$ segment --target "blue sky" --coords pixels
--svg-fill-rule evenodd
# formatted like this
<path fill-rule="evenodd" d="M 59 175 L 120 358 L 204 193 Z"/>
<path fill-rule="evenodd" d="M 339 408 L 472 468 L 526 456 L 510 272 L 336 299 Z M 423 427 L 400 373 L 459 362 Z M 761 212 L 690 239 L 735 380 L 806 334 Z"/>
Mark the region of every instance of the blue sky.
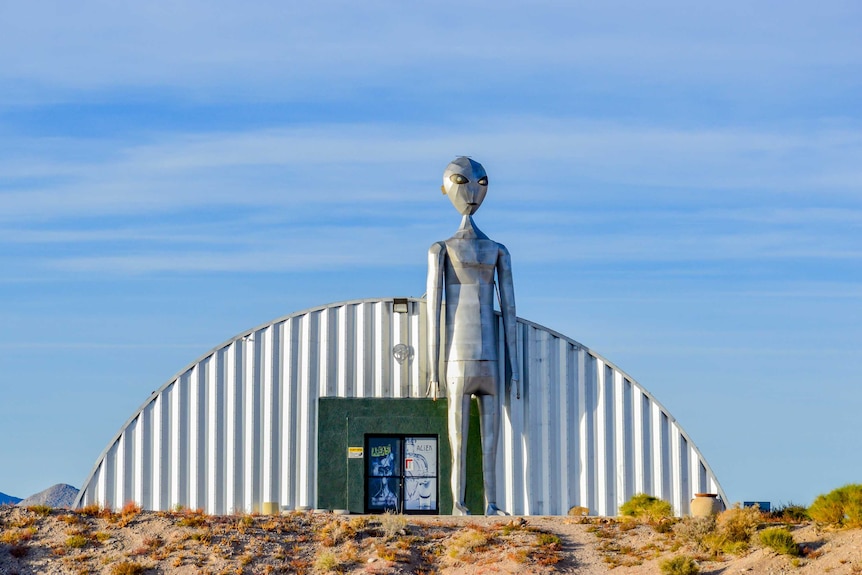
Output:
<path fill-rule="evenodd" d="M 196 357 L 243 330 L 306 307 L 353 298 L 423 294 L 427 246 L 452 234 L 460 218 L 438 189 L 443 168 L 455 155 L 471 155 L 485 165 L 492 185 L 475 222 L 512 252 L 519 315 L 571 336 L 620 366 L 655 395 L 681 423 L 707 458 L 731 499 L 808 503 L 818 494 L 862 478 L 862 349 L 862 6 L 856 1 L 662 2 L 435 2 L 294 2 L 0 2 L 0 429 L 0 491 L 23 497 L 59 482 L 80 486 L 105 444 L 149 394 Z"/>

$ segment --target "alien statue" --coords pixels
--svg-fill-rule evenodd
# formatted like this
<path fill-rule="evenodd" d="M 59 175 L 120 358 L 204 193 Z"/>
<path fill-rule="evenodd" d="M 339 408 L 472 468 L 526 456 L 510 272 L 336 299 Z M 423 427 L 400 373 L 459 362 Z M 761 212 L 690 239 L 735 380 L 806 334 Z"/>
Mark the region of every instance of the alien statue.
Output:
<path fill-rule="evenodd" d="M 429 386 L 439 389 L 441 307 L 445 295 L 445 378 L 448 401 L 448 428 L 452 459 L 453 516 L 470 514 L 465 504 L 467 443 L 471 396 L 477 396 L 479 404 L 486 515 L 507 515 L 497 506 L 496 457 L 500 425 L 500 404 L 498 400 L 503 374 L 498 374 L 498 342 L 495 329 L 497 321 L 494 310 L 495 272 L 497 278 L 505 341 L 513 386 L 517 386 L 519 370 L 514 292 L 510 256 L 506 247 L 490 239 L 475 225 L 472 216 L 479 208 L 487 192 L 488 178 L 482 165 L 467 157 L 458 157 L 448 165 L 444 173 L 442 190 L 463 217 L 460 227 L 450 239 L 434 243 L 429 250 L 427 286 Z"/>

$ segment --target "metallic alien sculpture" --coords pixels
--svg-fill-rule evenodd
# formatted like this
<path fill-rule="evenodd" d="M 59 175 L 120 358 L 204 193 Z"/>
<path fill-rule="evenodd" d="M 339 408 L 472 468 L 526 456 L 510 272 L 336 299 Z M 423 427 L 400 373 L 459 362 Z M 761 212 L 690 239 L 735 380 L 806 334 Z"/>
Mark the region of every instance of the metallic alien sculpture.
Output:
<path fill-rule="evenodd" d="M 459 157 L 449 164 L 443 175 L 443 191 L 463 217 L 460 227 L 452 237 L 431 246 L 428 257 L 427 298 L 429 340 L 429 385 L 437 389 L 439 385 L 441 307 L 445 290 L 445 331 L 446 335 L 445 376 L 448 400 L 448 428 L 453 461 L 451 482 L 455 515 L 470 514 L 465 504 L 466 453 L 471 395 L 477 396 L 479 402 L 486 515 L 504 515 L 496 504 L 496 456 L 500 425 L 500 404 L 497 397 L 503 375 L 498 373 L 498 346 L 494 308 L 495 272 L 497 277 L 504 330 L 513 385 L 518 386 L 518 364 L 514 292 L 510 256 L 505 246 L 491 240 L 475 225 L 472 216 L 479 208 L 487 192 L 488 179 L 484 167 L 470 158 Z"/>

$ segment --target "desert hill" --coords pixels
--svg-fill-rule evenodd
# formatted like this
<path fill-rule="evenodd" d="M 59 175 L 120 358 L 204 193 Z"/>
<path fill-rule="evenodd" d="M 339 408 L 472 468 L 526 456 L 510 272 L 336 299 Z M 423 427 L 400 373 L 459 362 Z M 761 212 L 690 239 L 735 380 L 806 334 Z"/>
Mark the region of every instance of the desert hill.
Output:
<path fill-rule="evenodd" d="M 5 505 L 9 504 L 14 505 L 21 501 L 21 498 L 14 497 L 6 494 L 0 491 L 0 505 Z"/>
<path fill-rule="evenodd" d="M 25 507 L 39 505 L 44 505 L 56 508 L 71 508 L 79 491 L 77 488 L 67 484 L 56 484 L 44 490 L 19 501 L 18 505 Z"/>

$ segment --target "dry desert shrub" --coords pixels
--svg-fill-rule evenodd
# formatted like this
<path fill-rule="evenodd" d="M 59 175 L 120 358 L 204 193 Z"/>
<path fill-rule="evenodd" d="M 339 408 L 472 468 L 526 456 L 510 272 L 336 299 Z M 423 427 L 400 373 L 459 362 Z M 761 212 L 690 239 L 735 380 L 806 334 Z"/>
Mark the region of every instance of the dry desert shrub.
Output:
<path fill-rule="evenodd" d="M 710 516 L 706 517 L 686 517 L 680 520 L 673 528 L 675 535 L 687 543 L 691 544 L 700 551 L 707 551 L 709 546 L 708 543 L 710 536 L 714 535 L 716 527 L 716 520 L 715 516 Z"/>
<path fill-rule="evenodd" d="M 53 508 L 47 505 L 43 505 L 36 505 L 28 506 L 26 509 L 40 516 L 45 517 L 50 515 Z"/>
<path fill-rule="evenodd" d="M 463 560 L 470 554 L 481 550 L 485 547 L 492 541 L 493 537 L 486 529 L 476 525 L 469 525 L 457 533 L 450 539 L 447 550 L 447 554 L 454 559 Z"/>
<path fill-rule="evenodd" d="M 202 509 L 192 510 L 184 509 L 181 513 L 181 518 L 175 523 L 179 526 L 186 527 L 195 527 L 193 528 L 208 526 L 208 520 Z"/>
<path fill-rule="evenodd" d="M 539 565 L 546 566 L 555 565 L 561 561 L 562 541 L 558 535 L 544 532 L 537 532 L 536 535 L 535 549 L 529 554 L 531 559 Z"/>
<path fill-rule="evenodd" d="M 314 567 L 317 571 L 326 572 L 336 571 L 339 568 L 340 564 L 339 558 L 335 554 L 335 553 L 329 550 L 321 550 L 315 559 L 314 563 Z"/>
<path fill-rule="evenodd" d="M 138 563 L 126 561 L 122 561 L 111 566 L 110 571 L 111 575 L 139 575 L 143 574 L 145 570 L 144 566 Z"/>
<path fill-rule="evenodd" d="M 715 517 L 697 518 L 692 517 L 681 520 L 674 528 L 675 533 L 685 541 L 691 543 L 700 551 L 706 553 L 714 558 L 726 554 L 741 554 L 749 549 L 752 536 L 763 521 L 763 515 L 756 507 L 742 508 L 738 505 L 721 513 Z"/>
<path fill-rule="evenodd" d="M 701 572 L 700 571 L 699 567 L 692 557 L 681 555 L 676 557 L 662 561 L 660 564 L 661 573 L 664 575 L 695 575 Z"/>
<path fill-rule="evenodd" d="M 718 514 L 716 521 L 716 531 L 729 542 L 738 543 L 748 543 L 759 525 L 763 520 L 763 516 L 757 507 L 753 507 L 741 508 L 737 505 L 732 508 Z"/>
<path fill-rule="evenodd" d="M 13 546 L 32 539 L 36 533 L 36 528 L 34 527 L 17 528 L 13 527 L 0 534 L 0 543 Z"/>
<path fill-rule="evenodd" d="M 808 509 L 808 513 L 813 520 L 830 526 L 857 528 L 862 527 L 862 484 L 849 484 L 825 494 L 819 495 Z"/>
<path fill-rule="evenodd" d="M 99 517 L 103 512 L 102 508 L 99 504 L 95 503 L 80 508 L 74 511 L 80 515 L 90 517 Z"/>
<path fill-rule="evenodd" d="M 350 526 L 350 522 L 345 522 L 339 519 L 334 519 L 322 527 L 317 533 L 317 538 L 325 547 L 334 547 L 340 544 L 347 539 L 353 536 L 355 532 Z"/>
<path fill-rule="evenodd" d="M 378 520 L 386 538 L 392 538 L 403 533 L 407 525 L 407 520 L 403 515 L 387 512 L 379 516 Z"/>

